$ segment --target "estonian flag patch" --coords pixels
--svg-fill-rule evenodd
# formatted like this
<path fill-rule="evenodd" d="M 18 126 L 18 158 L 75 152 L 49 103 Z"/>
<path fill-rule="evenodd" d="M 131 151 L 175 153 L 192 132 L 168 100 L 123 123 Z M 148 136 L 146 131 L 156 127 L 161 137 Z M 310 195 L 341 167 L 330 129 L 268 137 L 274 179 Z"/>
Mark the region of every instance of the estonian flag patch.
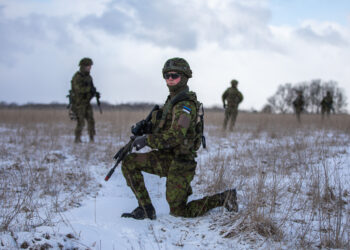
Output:
<path fill-rule="evenodd" d="M 185 106 L 183 106 L 183 111 L 189 114 L 190 114 L 191 110 L 191 109 Z"/>

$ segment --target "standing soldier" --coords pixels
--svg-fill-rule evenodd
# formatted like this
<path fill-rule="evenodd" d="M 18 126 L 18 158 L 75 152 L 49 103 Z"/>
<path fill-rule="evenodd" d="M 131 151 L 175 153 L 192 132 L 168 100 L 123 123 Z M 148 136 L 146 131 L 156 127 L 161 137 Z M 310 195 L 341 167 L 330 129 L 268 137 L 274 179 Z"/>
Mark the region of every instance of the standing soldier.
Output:
<path fill-rule="evenodd" d="M 96 89 L 94 86 L 92 78 L 90 75 L 91 68 L 94 62 L 89 58 L 84 58 L 79 61 L 80 70 L 75 73 L 71 81 L 71 89 L 70 93 L 71 107 L 72 112 L 74 113 L 77 121 L 77 125 L 75 129 L 75 143 L 81 143 L 81 138 L 82 130 L 84 126 L 84 120 L 87 120 L 90 142 L 94 142 L 95 128 L 95 124 L 93 116 L 93 111 L 90 102 L 93 97 L 96 97 L 98 101 L 100 97 L 100 93 L 96 91 Z"/>
<path fill-rule="evenodd" d="M 334 113 L 333 104 L 333 98 L 330 91 L 327 91 L 327 93 L 325 97 L 322 100 L 320 104 L 321 105 L 321 109 L 322 119 L 324 118 L 324 114 L 326 113 L 328 118 L 332 109 Z"/>
<path fill-rule="evenodd" d="M 211 196 L 207 196 L 201 199 L 188 202 L 188 197 L 193 193 L 190 184 L 195 174 L 196 166 L 195 156 L 197 156 L 196 152 L 199 148 L 201 144 L 201 133 L 198 128 L 198 121 L 201 104 L 197 100 L 196 94 L 188 89 L 187 80 L 192 77 L 192 72 L 188 63 L 183 58 L 172 58 L 167 61 L 164 66 L 162 72 L 170 93 L 163 107 L 157 111 L 152 112 L 152 133 L 150 134 L 136 137 L 132 146 L 138 150 L 146 146 L 148 146 L 154 150 L 146 153 L 131 153 L 122 161 L 122 172 L 129 187 L 130 187 L 138 201 L 138 207 L 130 213 L 123 213 L 122 217 L 138 219 L 156 219 L 156 213 L 145 185 L 142 171 L 167 178 L 166 187 L 166 198 L 170 208 L 170 214 L 174 216 L 189 217 L 196 217 L 202 215 L 211 209 L 220 206 L 224 206 L 230 211 L 238 211 L 238 206 L 236 200 L 236 190 L 232 189 Z"/>
<path fill-rule="evenodd" d="M 235 124 L 238 113 L 238 107 L 239 103 L 241 103 L 243 99 L 243 96 L 241 92 L 237 89 L 238 81 L 234 79 L 231 82 L 231 87 L 226 90 L 223 94 L 222 96 L 223 106 L 225 110 L 225 117 L 223 127 L 224 130 L 226 130 L 227 125 L 229 118 L 230 120 L 230 130 L 231 132 Z M 227 99 L 227 103 L 226 105 L 226 101 Z"/>
<path fill-rule="evenodd" d="M 293 102 L 294 109 L 297 117 L 298 122 L 301 122 L 301 113 L 304 109 L 304 100 L 303 93 L 300 89 L 299 91 L 297 91 L 298 96 L 297 97 Z"/>

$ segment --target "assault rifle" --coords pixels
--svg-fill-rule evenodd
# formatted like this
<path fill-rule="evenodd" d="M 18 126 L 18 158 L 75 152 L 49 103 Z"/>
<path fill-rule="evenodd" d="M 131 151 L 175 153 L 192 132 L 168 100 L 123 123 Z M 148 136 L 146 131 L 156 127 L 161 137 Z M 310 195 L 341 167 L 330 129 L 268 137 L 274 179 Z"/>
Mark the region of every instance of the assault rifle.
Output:
<path fill-rule="evenodd" d="M 128 154 L 132 152 L 132 146 L 136 136 L 141 136 L 145 134 L 150 134 L 152 130 L 152 122 L 151 124 L 152 113 L 157 110 L 159 110 L 159 106 L 155 105 L 151 111 L 146 118 L 146 119 L 140 121 L 131 127 L 131 131 L 133 135 L 133 136 L 130 137 L 130 141 L 123 147 L 117 152 L 113 158 L 116 162 L 112 169 L 109 171 L 105 178 L 105 181 L 108 181 L 113 174 L 116 168 L 119 164 Z"/>
<path fill-rule="evenodd" d="M 95 96 L 96 97 L 96 101 L 99 109 L 100 114 L 102 114 L 102 110 L 100 100 L 100 95 L 98 91 Z"/>
<path fill-rule="evenodd" d="M 69 100 L 68 104 L 66 108 L 69 109 L 72 107 L 72 98 L 73 100 L 72 94 L 73 96 L 72 90 L 69 90 L 69 92 L 67 96 L 66 96 Z"/>
<path fill-rule="evenodd" d="M 95 87 L 93 85 L 92 88 L 92 94 L 95 98 L 96 97 L 97 106 L 98 106 L 100 114 L 102 114 L 102 112 L 100 100 L 100 93 L 98 92 L 97 91 Z"/>

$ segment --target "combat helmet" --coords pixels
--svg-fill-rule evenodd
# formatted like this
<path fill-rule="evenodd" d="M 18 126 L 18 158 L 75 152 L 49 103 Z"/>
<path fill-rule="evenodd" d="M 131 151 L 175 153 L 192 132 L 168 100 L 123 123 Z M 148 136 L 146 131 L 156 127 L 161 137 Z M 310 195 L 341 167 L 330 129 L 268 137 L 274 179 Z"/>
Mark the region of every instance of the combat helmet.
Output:
<path fill-rule="evenodd" d="M 82 58 L 79 63 L 79 66 L 89 66 L 93 65 L 93 63 L 92 59 L 85 57 L 86 58 Z"/>
<path fill-rule="evenodd" d="M 191 70 L 189 65 L 185 59 L 176 57 L 177 58 L 174 58 L 168 59 L 164 65 L 162 72 L 163 74 L 170 71 L 174 71 L 182 73 L 188 78 L 191 78 L 192 76 L 192 70 Z"/>

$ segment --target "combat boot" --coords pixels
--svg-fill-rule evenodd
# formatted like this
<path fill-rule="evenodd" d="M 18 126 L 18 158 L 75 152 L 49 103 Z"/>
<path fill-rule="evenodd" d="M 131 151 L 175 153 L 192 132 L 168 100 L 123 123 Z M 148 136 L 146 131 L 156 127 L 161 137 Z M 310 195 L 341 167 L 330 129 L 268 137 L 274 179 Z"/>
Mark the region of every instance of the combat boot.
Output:
<path fill-rule="evenodd" d="M 94 143 L 94 136 L 90 135 L 89 137 L 90 139 L 90 143 Z"/>
<path fill-rule="evenodd" d="M 156 219 L 156 213 L 154 208 L 152 204 L 148 204 L 150 205 L 140 206 L 135 209 L 130 213 L 123 213 L 121 217 L 128 218 L 132 218 L 140 220 L 148 218 L 152 220 Z"/>
<path fill-rule="evenodd" d="M 233 212 L 238 212 L 238 205 L 237 200 L 236 189 L 231 189 L 222 193 L 221 196 L 223 203 L 223 205 L 228 211 Z"/>

